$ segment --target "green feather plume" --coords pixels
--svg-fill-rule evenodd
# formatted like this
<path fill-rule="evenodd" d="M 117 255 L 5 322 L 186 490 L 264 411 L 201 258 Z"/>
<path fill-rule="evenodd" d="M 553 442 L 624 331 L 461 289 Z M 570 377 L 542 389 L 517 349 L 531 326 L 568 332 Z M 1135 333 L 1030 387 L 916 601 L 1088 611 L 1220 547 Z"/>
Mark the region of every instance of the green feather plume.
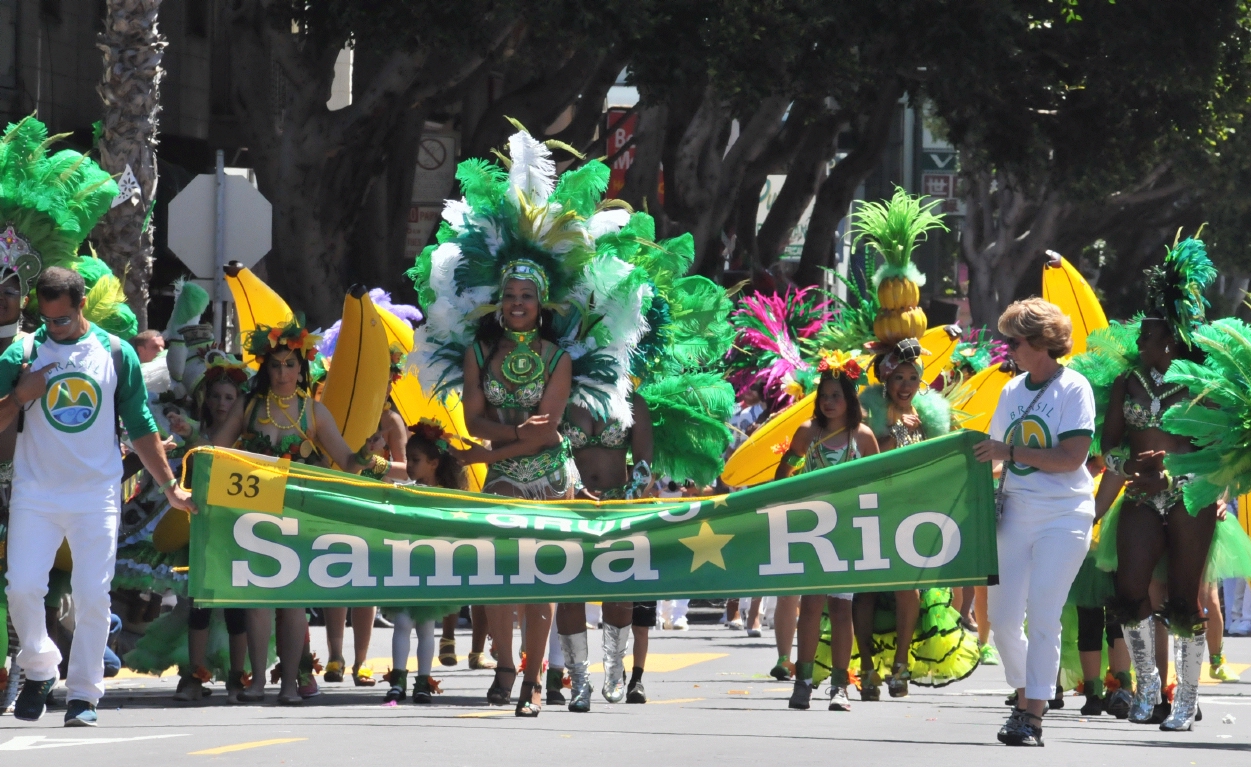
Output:
<path fill-rule="evenodd" d="M 716 373 L 690 373 L 665 379 L 643 387 L 638 392 L 648 405 L 653 427 L 653 475 L 669 476 L 679 480 L 690 479 L 701 485 L 711 485 L 723 470 L 725 453 L 732 443 L 732 433 L 726 424 L 734 412 L 735 402 L 733 387 Z"/>
<path fill-rule="evenodd" d="M 73 262 L 73 268 L 83 277 L 87 290 L 83 314 L 91 322 L 124 340 L 132 338 L 138 331 L 137 317 L 126 303 L 127 299 L 121 282 L 102 259 L 92 256 L 84 256 Z"/>
<path fill-rule="evenodd" d="M 1204 294 L 1218 274 L 1207 255 L 1204 243 L 1194 237 L 1175 243 L 1166 256 L 1163 264 L 1148 271 L 1148 299 L 1152 314 L 1166 320 L 1179 340 L 1193 349 L 1195 329 L 1205 322 L 1207 309 L 1210 305 Z"/>
<path fill-rule="evenodd" d="M 552 194 L 551 200 L 559 203 L 567 210 L 575 210 L 582 218 L 588 218 L 595 213 L 607 190 L 610 176 L 610 169 L 602 162 L 596 160 L 587 163 L 575 170 L 567 172 L 561 175 Z"/>
<path fill-rule="evenodd" d="M 1235 497 L 1251 491 L 1251 326 L 1235 318 L 1226 318 L 1195 329 L 1193 339 L 1206 355 L 1203 365 L 1181 359 L 1174 361 L 1165 376 L 1166 383 L 1185 385 L 1192 399 L 1175 404 L 1164 413 L 1163 426 L 1168 432 L 1189 438 L 1197 449 L 1193 452 L 1166 456 L 1165 464 L 1171 475 L 1195 474 L 1195 480 L 1185 485 L 1183 491 L 1186 508 L 1193 515 L 1214 502 L 1226 492 Z"/>
<path fill-rule="evenodd" d="M 1101 441 L 1104 421 L 1109 404 L 1112 386 L 1118 378 L 1138 366 L 1139 359 L 1137 339 L 1140 332 L 1141 320 L 1140 316 L 1128 322 L 1113 321 L 1105 328 L 1092 332 L 1087 338 L 1087 351 L 1075 357 L 1067 367 L 1084 376 L 1091 385 L 1095 401 L 1096 422 L 1095 433 L 1091 448 L 1091 454 L 1102 454 L 1120 446 L 1114 445 L 1103 445 Z"/>
<path fill-rule="evenodd" d="M 811 338 L 800 340 L 800 346 L 806 358 L 814 358 L 823 350 L 835 350 L 849 352 L 859 349 L 876 338 L 873 325 L 880 308 L 876 292 L 872 290 L 862 290 L 856 280 L 849 279 L 837 271 L 826 270 L 844 285 L 848 298 L 844 299 L 836 293 L 823 293 L 834 307 L 833 319 L 826 324 Z M 875 284 L 876 263 L 874 259 L 867 259 L 865 267 L 865 285 Z"/>
<path fill-rule="evenodd" d="M 910 195 L 901 187 L 897 187 L 890 201 L 885 204 L 872 202 L 863 204 L 852 216 L 852 229 L 857 244 L 864 242 L 870 250 L 882 256 L 886 264 L 875 276 L 875 286 L 888 277 L 904 277 L 922 286 L 926 280 L 912 262 L 911 257 L 918 238 L 934 228 L 949 232 L 940 215 L 934 215 L 932 211 L 942 201 L 937 199 L 925 204 L 921 204 L 921 198 Z"/>
<path fill-rule="evenodd" d="M 90 159 L 75 151 L 65 150 L 49 155 L 47 146 L 62 137 L 48 137 L 46 125 L 33 117 L 28 117 L 15 124 L 9 125 L 0 144 L 0 227 L 11 224 L 40 256 L 43 268 L 54 266 L 69 267 L 83 242 L 99 220 L 107 211 L 118 190 L 110 175 Z"/>

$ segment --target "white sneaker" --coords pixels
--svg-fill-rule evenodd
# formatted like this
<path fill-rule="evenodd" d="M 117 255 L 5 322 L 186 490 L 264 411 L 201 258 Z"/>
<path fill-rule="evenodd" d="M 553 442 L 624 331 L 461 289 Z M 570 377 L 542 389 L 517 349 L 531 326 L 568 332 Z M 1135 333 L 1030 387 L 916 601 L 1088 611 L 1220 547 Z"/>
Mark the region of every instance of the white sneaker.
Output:
<path fill-rule="evenodd" d="M 734 620 L 726 623 L 725 627 L 732 630 L 744 630 L 744 625 L 741 620 Z"/>
<path fill-rule="evenodd" d="M 670 622 L 668 627 L 672 630 L 685 631 L 689 629 L 688 619 L 685 616 L 674 621 Z"/>
<path fill-rule="evenodd" d="M 745 631 L 748 638 L 758 638 L 762 636 L 762 633 L 760 629 L 750 629 L 750 628 Z"/>

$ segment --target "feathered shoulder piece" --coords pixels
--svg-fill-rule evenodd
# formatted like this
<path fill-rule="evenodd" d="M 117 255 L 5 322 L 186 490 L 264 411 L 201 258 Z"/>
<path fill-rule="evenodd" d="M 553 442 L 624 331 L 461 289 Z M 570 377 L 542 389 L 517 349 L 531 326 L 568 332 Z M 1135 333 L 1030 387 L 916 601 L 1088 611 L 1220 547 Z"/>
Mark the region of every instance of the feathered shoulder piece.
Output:
<path fill-rule="evenodd" d="M 1095 433 L 1091 449 L 1092 454 L 1102 454 L 1119 446 L 1113 445 L 1102 445 L 1101 440 L 1103 425 L 1110 400 L 1112 386 L 1118 378 L 1138 366 L 1139 359 L 1137 341 L 1141 325 L 1141 315 L 1128 322 L 1112 321 L 1109 326 L 1092 332 L 1087 339 L 1087 351 L 1073 358 L 1068 367 L 1084 376 L 1090 384 L 1094 395 L 1096 416 Z"/>
<path fill-rule="evenodd" d="M 1165 412 L 1162 426 L 1171 433 L 1192 439 L 1196 452 L 1170 454 L 1164 461 L 1173 478 L 1192 473 L 1196 478 L 1183 486 L 1186 509 L 1193 514 L 1213 503 L 1228 490 L 1230 497 L 1237 497 L 1251 491 L 1251 326 L 1235 318 L 1225 318 L 1195 329 L 1193 340 L 1206 355 L 1203 364 L 1182 360 L 1174 360 L 1165 376 L 1167 384 L 1185 384 L 1192 398 L 1174 405 Z"/>
<path fill-rule="evenodd" d="M 1162 265 L 1147 270 L 1149 314 L 1167 321 L 1177 338 L 1192 349 L 1195 329 L 1206 321 L 1206 310 L 1210 305 L 1204 294 L 1218 274 L 1208 256 L 1203 241 L 1192 237 L 1175 243 L 1166 256 Z"/>
<path fill-rule="evenodd" d="M 65 150 L 49 155 L 48 147 L 65 136 L 48 137 L 46 126 L 32 116 L 8 126 L 0 143 L 0 281 L 17 274 L 26 293 L 40 269 L 52 266 L 71 267 L 82 243 L 109 207 L 119 190 L 110 175 L 89 158 L 77 151 Z"/>
<path fill-rule="evenodd" d="M 499 153 L 499 164 L 475 157 L 460 164 L 456 174 L 464 197 L 446 202 L 436 245 L 427 247 L 407 274 L 413 280 L 427 321 L 417 329 L 407 367 L 416 370 L 424 390 L 444 397 L 463 388 L 463 357 L 473 341 L 480 318 L 496 310 L 503 283 L 511 276 L 535 282 L 544 308 L 556 310 L 558 336 L 574 362 L 574 385 L 570 403 L 587 407 L 596 418 L 629 422 L 629 372 L 634 347 L 646 327 L 641 319 L 651 305 L 647 278 L 609 252 L 600 253 L 596 239 L 618 232 L 630 221 L 626 204 L 604 198 L 610 170 L 600 161 L 592 161 L 558 178 L 548 145 L 521 129 L 509 138 L 507 154 Z"/>
<path fill-rule="evenodd" d="M 126 296 L 121 282 L 103 260 L 93 256 L 83 256 L 71 261 L 72 268 L 82 276 L 87 290 L 83 314 L 91 322 L 125 341 L 138 334 L 138 319 L 126 302 Z"/>

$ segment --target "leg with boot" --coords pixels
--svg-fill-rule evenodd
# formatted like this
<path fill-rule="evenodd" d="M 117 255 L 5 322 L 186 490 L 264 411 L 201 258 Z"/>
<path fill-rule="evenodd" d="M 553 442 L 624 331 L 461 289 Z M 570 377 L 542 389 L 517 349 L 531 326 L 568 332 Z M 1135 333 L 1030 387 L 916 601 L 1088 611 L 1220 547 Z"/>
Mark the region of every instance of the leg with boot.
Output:
<path fill-rule="evenodd" d="M 1100 607 L 1094 608 L 1076 607 L 1078 622 L 1078 632 L 1077 643 L 1083 675 L 1082 690 L 1085 701 L 1080 713 L 1085 716 L 1097 716 L 1104 713 L 1104 689 L 1102 667 L 1102 658 L 1104 627 L 1104 610 Z"/>
<path fill-rule="evenodd" d="M 452 613 L 445 616 L 442 621 L 442 634 L 439 641 L 439 661 L 441 665 L 449 667 L 457 666 L 458 658 L 456 652 L 455 630 L 459 620 L 459 613 Z"/>
<path fill-rule="evenodd" d="M 829 711 L 851 711 L 851 706 L 848 694 L 849 672 L 854 635 L 853 620 L 853 602 L 851 594 L 830 595 L 827 604 L 827 608 L 831 625 L 831 683 Z"/>
<path fill-rule="evenodd" d="M 558 619 L 554 619 L 548 637 L 548 661 L 545 679 L 545 705 L 562 705 L 566 703 L 563 693 L 565 678 L 566 662 L 560 636 Z M 555 609 L 558 617 L 562 605 L 558 604 Z"/>
<path fill-rule="evenodd" d="M 519 605 L 491 605 L 485 607 L 488 626 L 498 658 L 498 664 L 495 669 L 495 678 L 487 693 L 488 701 L 493 705 L 506 705 L 510 703 L 512 690 L 517 675 L 515 654 L 513 650 L 514 626 Z"/>
<path fill-rule="evenodd" d="M 1110 686 L 1104 703 L 1106 712 L 1120 719 L 1127 719 L 1133 698 L 1132 694 L 1133 684 L 1130 671 L 1132 663 L 1121 625 L 1111 619 L 1105 610 L 1105 627 L 1108 650 L 1109 673 L 1114 681 Z"/>
<path fill-rule="evenodd" d="M 611 703 L 619 703 L 625 698 L 627 690 L 627 679 L 624 664 L 624 659 L 631 637 L 631 625 L 633 621 L 633 602 L 604 602 L 603 607 L 603 662 L 605 677 L 601 691 L 604 698 Z"/>
<path fill-rule="evenodd" d="M 795 671 L 795 664 L 790 660 L 797 626 L 800 602 L 800 596 L 778 596 L 774 617 L 775 640 L 778 656 L 777 662 L 768 674 L 779 681 L 792 681 Z"/>
<path fill-rule="evenodd" d="M 1205 613 L 1207 630 L 1206 631 L 1209 660 L 1209 675 L 1212 679 L 1225 683 L 1236 683 L 1241 681 L 1240 675 L 1227 666 L 1223 652 L 1223 642 L 1222 627 L 1226 624 L 1221 608 L 1219 590 L 1221 583 L 1214 581 L 1204 582 L 1200 592 L 1200 602 Z"/>
<path fill-rule="evenodd" d="M 354 646 L 354 659 L 352 675 L 356 687 L 371 687 L 376 685 L 372 669 L 365 665 L 368 657 L 376 611 L 376 607 L 352 607 L 351 612 L 351 618 Z"/>
<path fill-rule="evenodd" d="M 645 670 L 649 641 L 649 632 L 656 622 L 657 616 L 657 602 L 635 602 L 633 606 L 632 636 L 633 640 L 633 665 L 630 679 L 627 685 L 626 703 L 643 704 L 647 703 L 646 693 L 642 680 Z"/>
<path fill-rule="evenodd" d="M 571 685 L 571 698 L 568 705 L 569 711 L 583 713 L 590 711 L 593 689 L 589 676 L 589 650 L 586 620 L 585 603 L 563 603 L 558 605 L 556 620 L 558 636 L 565 666 L 569 674 Z"/>
<path fill-rule="evenodd" d="M 532 603 L 524 606 L 524 649 L 526 656 L 524 675 L 515 712 L 518 717 L 533 718 L 538 716 L 542 709 L 542 688 L 541 675 L 555 609 L 554 603 Z"/>
<path fill-rule="evenodd" d="M 1169 510 L 1168 525 L 1168 577 L 1169 599 L 1161 613 L 1173 638 L 1177 681 L 1170 715 L 1159 725 L 1162 731 L 1189 731 L 1198 717 L 1198 690 L 1201 672 L 1207 651 L 1205 620 L 1200 603 L 1200 591 L 1216 521 L 1216 505 L 1205 508 L 1192 516 L 1180 502 Z M 1218 622 L 1214 631 L 1220 633 Z"/>
<path fill-rule="evenodd" d="M 394 608 L 384 608 L 384 615 L 393 623 L 392 644 L 392 668 L 388 675 L 389 688 L 384 698 L 384 703 L 399 703 L 407 698 L 408 659 L 411 648 L 411 638 L 414 627 L 414 621 L 410 613 L 403 606 Z"/>
<path fill-rule="evenodd" d="M 1127 499 L 1121 508 L 1116 540 L 1117 552 L 1116 595 L 1109 603 L 1109 615 L 1121 625 L 1134 670 L 1136 685 L 1128 717 L 1129 721 L 1142 724 L 1150 722 L 1161 700 L 1162 684 L 1156 661 L 1156 621 L 1151 615 L 1150 589 L 1153 571 L 1164 552 L 1167 540 L 1163 519 L 1153 508 Z"/>
<path fill-rule="evenodd" d="M 322 676 L 324 683 L 339 683 L 343 682 L 346 665 L 343 649 L 343 645 L 347 622 L 348 608 L 344 607 L 327 607 L 322 609 L 325 625 L 325 633 L 329 656 Z"/>
<path fill-rule="evenodd" d="M 212 610 L 208 608 L 197 608 L 192 605 L 188 617 L 188 631 L 187 638 L 188 666 L 181 669 L 180 677 L 174 697 L 175 702 L 198 702 L 210 695 L 212 691 L 204 686 L 211 680 L 212 674 L 207 668 L 207 651 Z"/>
<path fill-rule="evenodd" d="M 227 702 L 234 704 L 240 703 L 240 695 L 245 689 L 246 672 L 245 668 L 248 652 L 248 644 L 246 611 L 238 608 L 227 608 L 223 611 L 228 636 L 229 670 L 226 683 Z"/>
<path fill-rule="evenodd" d="M 861 593 L 855 595 L 853 601 L 853 626 L 860 657 L 860 697 L 862 701 L 880 701 L 880 687 L 882 680 L 875 670 L 874 661 L 874 646 L 873 629 L 877 598 L 877 593 Z"/>
<path fill-rule="evenodd" d="M 241 703 L 255 703 L 264 701 L 266 679 L 268 667 L 270 639 L 274 632 L 275 610 L 266 608 L 248 608 L 244 610 L 247 628 L 247 637 L 248 655 L 251 677 L 246 689 L 237 696 Z"/>
<path fill-rule="evenodd" d="M 920 612 L 919 591 L 915 590 L 895 591 L 896 609 L 896 651 L 891 673 L 886 680 L 890 697 L 897 698 L 908 696 L 911 664 L 910 653 L 911 643 Z"/>
<path fill-rule="evenodd" d="M 788 705 L 791 709 L 806 710 L 810 708 L 812 695 L 815 688 L 813 682 L 815 657 L 820 638 L 821 617 L 827 601 L 825 593 L 815 595 L 803 595 L 800 599 L 797 632 L 797 657 L 794 686 Z"/>
<path fill-rule="evenodd" d="M 440 693 L 437 683 L 431 677 L 432 666 L 436 647 L 435 636 L 435 620 L 428 619 L 416 623 L 418 671 L 413 681 L 412 702 L 416 704 L 429 704 L 433 702 L 433 696 Z"/>

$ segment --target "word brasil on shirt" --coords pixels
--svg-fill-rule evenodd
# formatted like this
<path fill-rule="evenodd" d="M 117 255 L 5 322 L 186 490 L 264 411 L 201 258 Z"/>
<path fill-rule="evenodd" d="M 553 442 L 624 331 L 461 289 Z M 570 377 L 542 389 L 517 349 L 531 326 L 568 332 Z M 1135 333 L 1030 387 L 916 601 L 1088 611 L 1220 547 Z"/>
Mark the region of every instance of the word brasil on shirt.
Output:
<path fill-rule="evenodd" d="M 970 447 L 985 435 L 959 433 L 884 454 L 716 498 L 611 503 L 530 501 L 432 488 L 399 487 L 236 451 L 213 449 L 198 452 L 193 495 L 203 512 L 191 520 L 190 595 L 205 606 L 328 606 L 610 600 L 894 590 L 917 587 L 984 584 L 998 572 L 990 465 L 975 462 Z"/>

